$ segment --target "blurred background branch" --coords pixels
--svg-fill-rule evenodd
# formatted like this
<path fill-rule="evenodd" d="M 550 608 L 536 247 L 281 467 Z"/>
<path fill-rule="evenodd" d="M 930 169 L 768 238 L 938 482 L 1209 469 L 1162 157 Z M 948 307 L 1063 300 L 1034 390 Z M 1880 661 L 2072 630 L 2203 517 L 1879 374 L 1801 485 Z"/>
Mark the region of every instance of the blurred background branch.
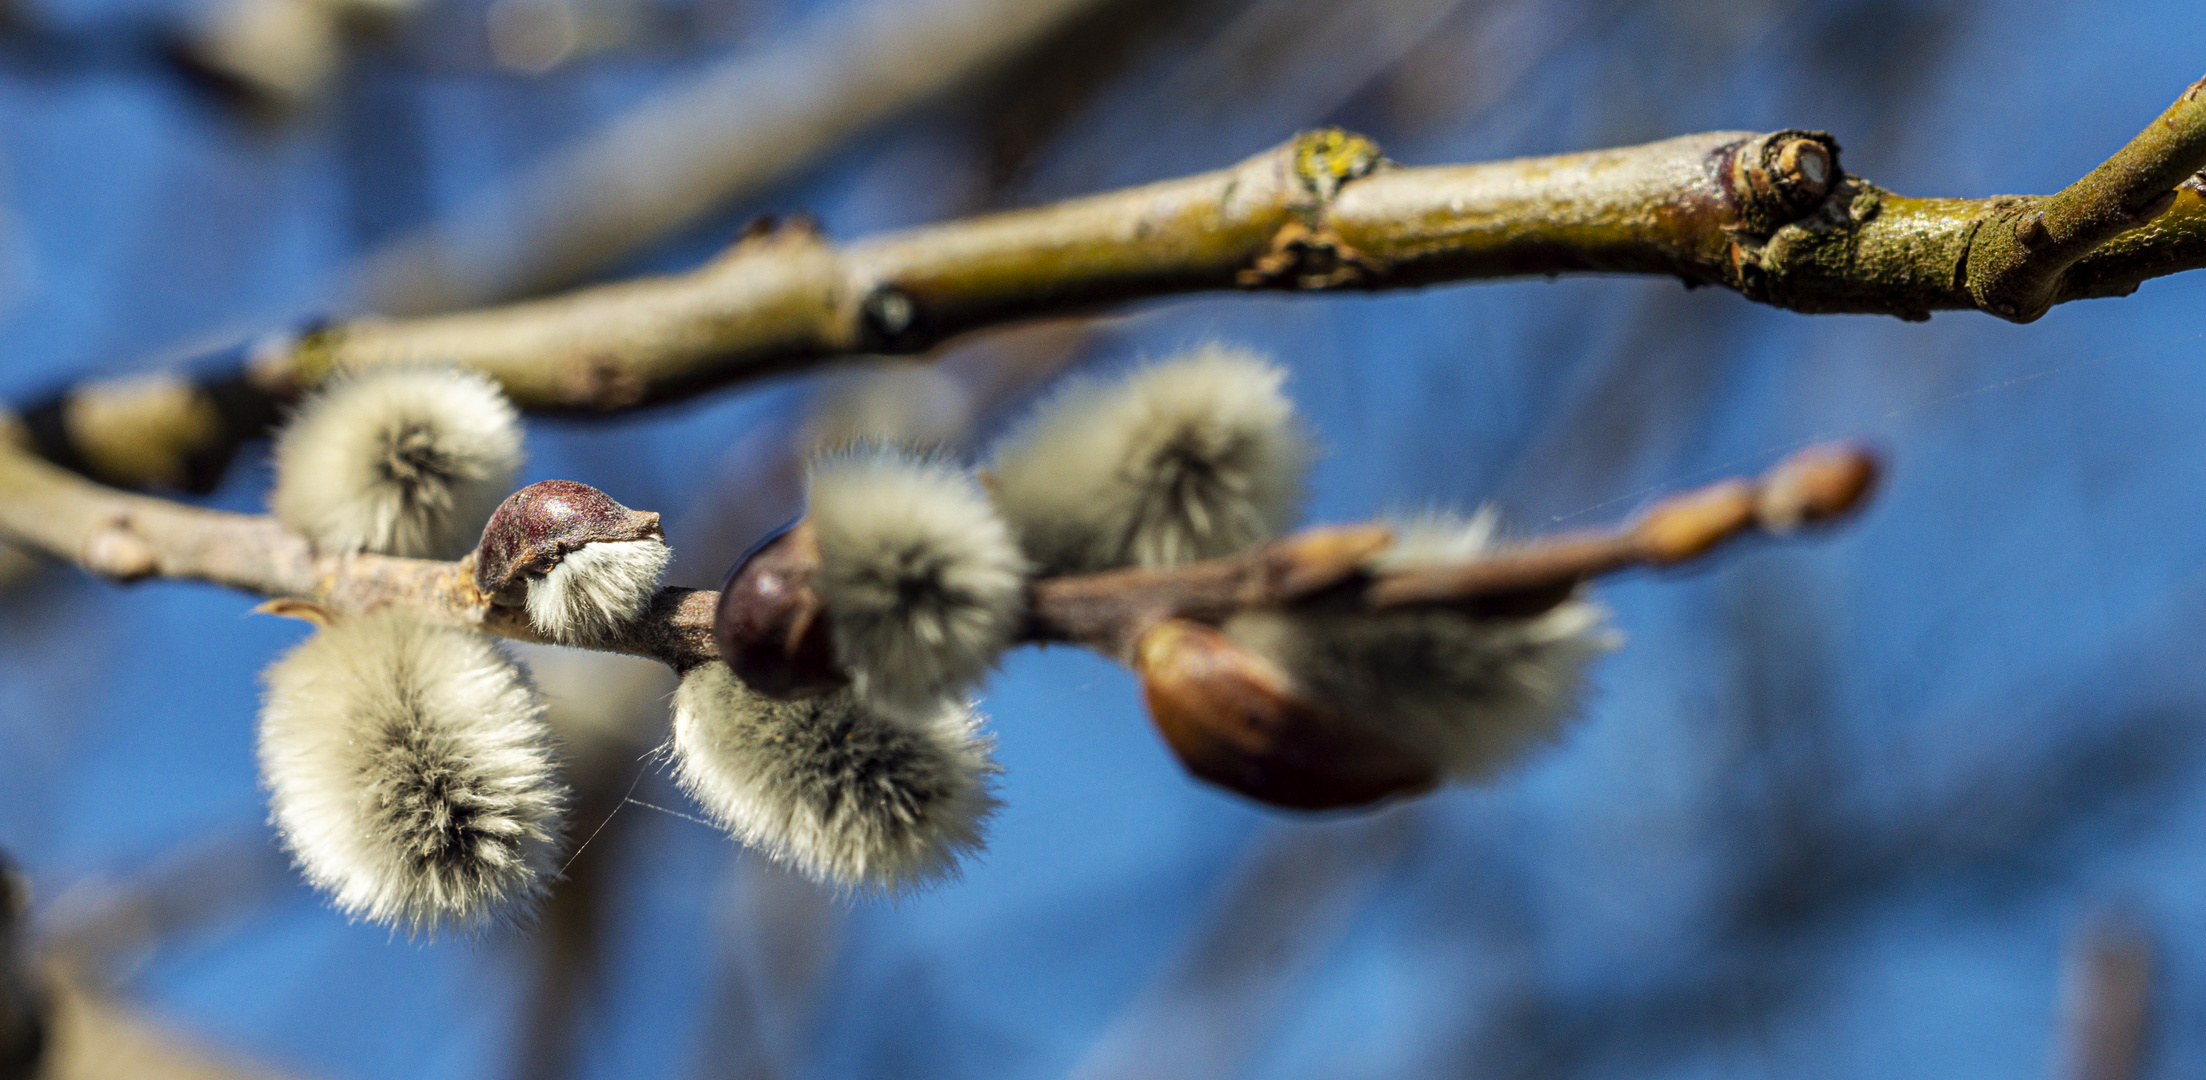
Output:
<path fill-rule="evenodd" d="M 394 240 L 367 258 L 358 285 L 370 310 L 401 316 L 476 307 L 573 283 L 638 252 L 734 201 L 790 176 L 875 126 L 989 74 L 1101 4 L 1102 0 L 871 0 L 821 17 L 769 48 L 738 54 L 556 152 L 515 179 L 464 204 L 438 224 Z"/>
<path fill-rule="evenodd" d="M 2060 1011 L 2061 1026 L 2053 1080 L 2135 1080 L 2144 1075 L 2153 1031 L 2155 966 L 2153 940 L 2134 917 L 2115 912 L 2099 912 L 2078 929 L 2070 943 Z"/>

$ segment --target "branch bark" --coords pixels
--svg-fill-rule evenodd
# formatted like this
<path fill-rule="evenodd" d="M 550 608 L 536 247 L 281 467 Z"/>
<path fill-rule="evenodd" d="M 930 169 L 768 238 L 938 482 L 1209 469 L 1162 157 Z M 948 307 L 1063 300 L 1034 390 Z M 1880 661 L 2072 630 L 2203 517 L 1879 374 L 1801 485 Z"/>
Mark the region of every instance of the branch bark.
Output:
<path fill-rule="evenodd" d="M 2017 322 L 2034 321 L 2062 299 L 2063 277 L 2078 261 L 2112 238 L 2153 221 L 2172 207 L 2182 183 L 2206 167 L 2206 78 L 2188 88 L 2163 114 L 2101 166 L 2060 192 L 2042 199 L 2006 199 L 1973 236 L 1967 277 L 1970 291 L 1984 309 Z"/>
<path fill-rule="evenodd" d="M 803 227 L 752 237 L 696 273 L 593 288 L 529 304 L 424 319 L 344 323 L 309 337 L 260 369 L 269 382 L 310 384 L 332 370 L 445 358 L 494 373 L 525 407 L 558 410 L 620 409 L 853 353 L 917 351 L 979 326 L 1133 299 L 1221 289 L 1385 289 L 1539 274 L 1652 273 L 1731 288 L 1756 301 L 1810 313 L 1881 313 L 1919 320 L 1935 310 L 1978 308 L 2023 322 L 2068 299 L 2125 294 L 2146 278 L 2206 264 L 2206 195 L 2176 185 L 2206 162 L 2206 93 L 2195 87 L 2092 176 L 2045 200 L 1903 198 L 1841 171 L 1835 140 L 1819 132 L 1709 133 L 1614 150 L 1474 165 L 1397 168 L 1366 139 L 1334 130 L 1311 133 L 1226 170 L 1046 206 L 914 229 L 839 248 Z M 2015 229 L 2043 214 L 2046 244 L 2024 250 Z"/>
<path fill-rule="evenodd" d="M 1124 660 L 1143 631 L 1169 617 L 1217 623 L 1249 607 L 1343 605 L 1373 609 L 1415 605 L 1453 607 L 1474 615 L 1524 615 L 1552 607 L 1588 578 L 1642 564 L 1667 565 L 1698 559 L 1724 540 L 1758 530 L 1777 532 L 1838 516 L 1859 504 L 1873 484 L 1875 462 L 1861 449 L 1826 446 L 1796 455 L 1759 481 L 1732 480 L 1661 503 L 1621 532 L 1581 534 L 1521 545 L 1458 567 L 1377 573 L 1369 559 L 1388 545 L 1390 534 L 1376 526 L 1308 530 L 1237 556 L 1157 570 L 1135 569 L 1044 579 L 1031 588 L 1027 641 L 1074 643 Z M 209 582 L 277 600 L 306 600 L 343 614 L 395 607 L 514 640 L 548 644 L 518 607 L 496 603 L 475 585 L 474 553 L 452 563 L 364 554 L 324 555 L 270 517 L 209 510 L 107 488 L 40 459 L 19 445 L 0 439 L 0 537 L 122 582 L 161 578 Z M 714 636 L 718 591 L 666 588 L 643 618 L 594 648 L 655 659 L 680 672 L 720 657 Z"/>
<path fill-rule="evenodd" d="M 142 441 L 144 431 L 178 432 L 166 457 L 101 474 L 131 484 L 205 472 L 291 398 L 337 371 L 416 362 L 454 362 L 492 374 L 524 408 L 562 413 L 624 410 L 852 355 L 917 352 L 976 328 L 1131 300 L 1217 290 L 1374 290 L 1559 273 L 1660 274 L 1732 289 L 1751 300 L 1806 313 L 1881 313 L 1919 321 L 1934 311 L 1976 308 L 2025 323 L 2061 301 L 2125 295 L 2150 278 L 2206 266 L 2206 185 L 2183 180 L 2206 163 L 2206 84 L 2198 85 L 2093 174 L 2050 198 L 1905 198 L 1843 171 L 1831 136 L 1807 131 L 1705 133 L 1620 149 L 1472 165 L 1399 168 L 1368 140 L 1340 131 L 1311 132 L 1228 169 L 1045 206 L 932 225 L 836 247 L 804 223 L 755 231 L 714 262 L 687 274 L 606 285 L 504 307 L 413 319 L 358 318 L 270 345 L 170 404 L 164 418 L 90 399 L 133 392 L 131 387 L 84 387 L 32 412 L 61 419 L 41 429 L 41 451 L 56 461 L 116 459 L 101 448 Z"/>

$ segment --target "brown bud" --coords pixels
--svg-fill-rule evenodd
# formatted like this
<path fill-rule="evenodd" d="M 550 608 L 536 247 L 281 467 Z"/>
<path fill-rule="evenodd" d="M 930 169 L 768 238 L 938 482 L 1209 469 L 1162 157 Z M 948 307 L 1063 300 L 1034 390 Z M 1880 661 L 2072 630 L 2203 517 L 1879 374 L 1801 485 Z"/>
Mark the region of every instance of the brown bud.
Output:
<path fill-rule="evenodd" d="M 336 611 L 318 602 L 299 598 L 279 597 L 267 600 L 251 609 L 252 613 L 292 618 L 307 622 L 318 628 L 324 628 L 334 624 L 339 617 Z"/>
<path fill-rule="evenodd" d="M 520 603 L 526 577 L 546 573 L 569 553 L 591 543 L 632 541 L 664 536 L 658 513 L 631 510 L 596 488 L 569 480 L 548 480 L 527 486 L 509 496 L 490 517 L 475 554 L 474 580 L 479 591 L 495 603 Z"/>
<path fill-rule="evenodd" d="M 1786 460 L 1766 476 L 1758 500 L 1757 513 L 1765 527 L 1780 533 L 1805 524 L 1818 524 L 1838 517 L 1859 506 L 1874 487 L 1880 470 L 1876 457 L 1864 447 L 1845 445 L 1812 447 Z"/>
<path fill-rule="evenodd" d="M 760 543 L 737 564 L 720 594 L 713 631 L 720 656 L 747 686 L 765 696 L 786 700 L 810 697 L 840 688 L 850 680 L 837 661 L 828 614 L 812 584 L 819 568 L 820 558 L 814 527 L 805 519 Z"/>
<path fill-rule="evenodd" d="M 1303 598 L 1340 584 L 1366 570 L 1372 558 L 1392 544 L 1392 530 L 1383 526 L 1366 525 L 1310 529 L 1266 546 L 1263 553 L 1274 600 L 1285 601 Z"/>
<path fill-rule="evenodd" d="M 1440 777 L 1434 764 L 1376 737 L 1335 710 L 1298 693 L 1290 678 L 1267 660 L 1240 647 L 1217 628 L 1174 618 L 1149 629 L 1136 646 L 1135 663 L 1154 724 L 1183 765 L 1196 777 L 1263 803 L 1290 809 L 1323 810 L 1364 806 L 1386 798 L 1419 793 L 1434 786 Z"/>

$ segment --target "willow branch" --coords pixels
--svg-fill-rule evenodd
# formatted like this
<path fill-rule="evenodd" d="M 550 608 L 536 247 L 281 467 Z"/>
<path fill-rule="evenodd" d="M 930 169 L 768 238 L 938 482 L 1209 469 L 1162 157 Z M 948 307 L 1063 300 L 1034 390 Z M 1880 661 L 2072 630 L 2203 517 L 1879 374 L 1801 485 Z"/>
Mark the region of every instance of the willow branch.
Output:
<path fill-rule="evenodd" d="M 2206 198 L 2176 185 L 2206 162 L 2206 96 L 2194 89 L 2094 174 L 2047 200 L 1901 198 L 1841 171 L 1835 140 L 1818 132 L 1707 133 L 1622 149 L 1474 165 L 1397 168 L 1369 140 L 1339 132 L 1313 132 L 1226 170 L 1041 207 L 928 226 L 837 248 L 805 228 L 754 237 L 693 274 L 603 286 L 537 302 L 426 319 L 342 324 L 309 338 L 262 370 L 267 378 L 309 384 L 330 370 L 443 358 L 490 371 L 530 408 L 621 409 L 850 353 L 913 352 L 976 327 L 1125 300 L 1222 289 L 1315 291 L 1414 287 L 1442 282 L 1577 272 L 1664 274 L 1737 290 L 1751 299 L 1805 312 L 1869 312 L 1920 318 L 1935 310 L 1981 308 L 2012 319 L 2035 317 L 2007 297 L 2020 281 L 2038 282 L 2046 303 L 2125 292 L 2147 277 L 2206 264 Z M 2041 208 L 2050 244 L 2026 259 L 2002 261 L 2001 228 L 2022 204 Z M 2145 208 L 2157 210 L 2149 234 L 2131 237 Z"/>
<path fill-rule="evenodd" d="M 271 517 L 210 510 L 108 488 L 39 459 L 21 447 L 0 441 L 0 537 L 110 579 L 127 582 L 159 578 L 208 582 L 268 598 L 306 600 L 344 614 L 397 607 L 516 640 L 550 643 L 530 627 L 524 611 L 490 603 L 475 587 L 472 555 L 457 562 L 409 559 L 369 554 L 323 554 Z M 652 613 L 605 650 L 646 656 L 683 669 L 710 655 L 711 592 L 664 589 Z"/>
<path fill-rule="evenodd" d="M 1244 610 L 1276 608 L 1373 611 L 1413 607 L 1449 608 L 1476 617 L 1520 617 L 1553 608 L 1591 578 L 1642 566 L 1675 566 L 1699 560 L 1727 542 L 1752 533 L 1788 534 L 1804 525 L 1825 523 L 1858 508 L 1874 486 L 1877 463 L 1865 450 L 1847 446 L 1819 446 L 1791 457 L 1759 479 L 1732 479 L 1665 500 L 1623 527 L 1536 539 L 1452 566 L 1376 570 L 1374 561 L 1392 541 L 1389 529 L 1373 525 L 1313 529 L 1266 545 L 1247 554 L 1165 569 L 1129 569 L 1040 580 L 1034 587 L 1028 639 L 1082 644 L 1124 658 L 1148 628 L 1170 617 L 1217 624 Z"/>
<path fill-rule="evenodd" d="M 2035 320 L 2063 298 L 2063 277 L 2077 262 L 2117 236 L 2151 222 L 2173 207 L 2180 185 L 2206 166 L 2206 78 L 2188 88 L 2164 113 L 2097 169 L 2056 194 L 2039 199 L 2007 199 L 1972 237 L 1967 274 L 1969 287 L 1981 306 L 2003 317 L 2024 322 Z"/>
<path fill-rule="evenodd" d="M 1240 610 L 1277 606 L 1451 607 L 1476 615 L 1524 615 L 1559 602 L 1588 578 L 1642 564 L 1669 565 L 1697 559 L 1728 538 L 1759 530 L 1780 532 L 1835 516 L 1855 506 L 1871 486 L 1875 463 L 1860 449 L 1821 448 L 1793 457 L 1760 481 L 1734 480 L 1664 502 L 1619 532 L 1582 534 L 1529 543 L 1456 567 L 1378 573 L 1369 567 L 1391 538 L 1376 526 L 1310 530 L 1237 556 L 1164 569 L 1113 571 L 1040 580 L 1032 587 L 1027 641 L 1076 643 L 1123 659 L 1141 632 L 1166 617 L 1219 622 Z M 210 510 L 103 487 L 0 439 L 0 537 L 121 582 L 160 578 L 207 582 L 278 600 L 303 600 L 342 614 L 395 607 L 515 640 L 546 643 L 521 609 L 487 597 L 476 585 L 474 553 L 452 563 L 364 554 L 324 554 L 270 517 Z M 656 659 L 679 672 L 719 657 L 713 633 L 718 592 L 667 587 L 645 615 L 594 648 Z"/>
<path fill-rule="evenodd" d="M 1049 205 L 932 225 L 837 246 L 803 224 L 756 232 L 692 273 L 592 287 L 532 302 L 422 318 L 350 320 L 265 347 L 247 363 L 168 401 L 159 415 L 99 400 L 145 391 L 137 385 L 82 387 L 48 403 L 40 447 L 53 460 L 126 460 L 97 474 L 128 485 L 217 471 L 239 441 L 259 434 L 280 403 L 338 371 L 402 363 L 455 362 L 495 376 L 522 407 L 553 412 L 617 411 L 854 355 L 920 352 L 967 330 L 1139 299 L 1221 290 L 1328 292 L 1571 273 L 1658 274 L 1734 290 L 1751 300 L 1806 313 L 1878 313 L 1919 320 L 1938 310 L 1976 309 L 2025 323 L 2058 302 L 2129 294 L 2144 280 L 2206 266 L 2206 185 L 2181 182 L 2206 162 L 2206 92 L 2195 86 L 2104 165 L 2053 197 L 1905 198 L 1842 171 L 1836 141 L 1823 132 L 1711 132 L 1619 149 L 1470 165 L 1397 167 L 1370 140 L 1334 130 L 1309 133 L 1227 169 Z M 159 431 L 173 449 L 134 460 L 113 450 Z"/>

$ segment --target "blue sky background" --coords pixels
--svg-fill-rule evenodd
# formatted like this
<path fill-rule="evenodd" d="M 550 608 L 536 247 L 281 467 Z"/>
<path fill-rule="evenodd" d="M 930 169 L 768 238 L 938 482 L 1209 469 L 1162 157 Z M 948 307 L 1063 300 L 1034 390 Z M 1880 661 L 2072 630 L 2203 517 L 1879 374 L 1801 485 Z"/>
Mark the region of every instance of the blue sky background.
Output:
<path fill-rule="evenodd" d="M 1148 730 L 1128 675 L 1076 650 L 1017 653 L 989 690 L 1008 806 L 965 882 L 899 904 L 841 900 L 770 869 L 679 814 L 626 803 L 593 842 L 598 966 L 564 1019 L 574 1077 L 2021 1077 L 2048 1069 L 2066 945 L 2101 912 L 2122 911 L 2160 943 L 2151 1077 L 2206 1071 L 2206 460 L 2206 276 L 2156 280 L 2128 299 L 2067 305 L 2027 328 L 1959 312 L 1927 321 L 1794 315 L 1664 280 L 1570 279 L 1339 297 L 1222 296 L 1138 305 L 1091 329 L 1079 353 L 1102 366 L 1218 338 L 1277 355 L 1329 453 L 1315 476 L 1314 520 L 1491 501 L 1525 531 L 1612 521 L 1676 487 L 1762 467 L 1807 440 L 1862 437 L 1889 455 L 1891 482 L 1867 517 L 1830 538 L 1740 551 L 1701 571 L 1629 577 L 1600 588 L 1630 645 L 1602 664 L 1589 714 L 1566 743 L 1503 781 L 1364 816 L 1314 820 L 1268 813 L 1187 780 Z M 1969 0 L 1461 3 L 1364 76 L 1318 77 L 1334 39 L 1249 45 L 1296 8 L 1277 0 L 1175 29 L 1063 118 L 1010 183 L 989 181 L 984 106 L 966 98 L 925 109 L 616 273 L 694 266 L 755 212 L 809 209 L 836 238 L 1222 165 L 1324 121 L 1364 130 L 1409 165 L 1566 151 L 1717 129 L 1829 128 L 1850 168 L 1900 192 L 1968 196 L 2053 190 L 2092 167 L 2206 69 L 2206 6 Z M 401 45 L 366 55 L 325 107 L 288 129 L 249 128 L 176 80 L 139 41 L 180 8 L 173 0 L 36 0 L 37 35 L 0 38 L 0 394 L 21 403 L 75 377 L 132 369 L 186 345 L 345 303 L 329 283 L 348 262 L 727 51 L 769 43 L 835 3 L 736 4 L 738 32 L 689 49 L 599 56 L 538 79 L 421 64 Z M 53 922 L 133 891 L 180 897 L 175 925 L 116 971 L 128 997 L 248 1059 L 307 1077 L 475 1078 L 523 1071 L 542 955 L 526 940 L 415 945 L 339 918 L 280 867 L 253 772 L 256 673 L 304 628 L 246 614 L 252 600 L 190 584 L 113 587 L 57 570 L 0 599 L 0 845 L 28 868 Z M 668 514 L 685 584 L 710 585 L 750 537 L 711 522 L 773 518 L 776 497 L 743 488 L 746 453 L 787 441 L 816 381 L 790 378 L 619 420 L 536 424 L 528 479 L 574 477 Z M 620 756 L 614 786 L 655 807 L 690 812 L 662 771 Z M 210 501 L 256 508 L 268 474 L 254 450 Z"/>

